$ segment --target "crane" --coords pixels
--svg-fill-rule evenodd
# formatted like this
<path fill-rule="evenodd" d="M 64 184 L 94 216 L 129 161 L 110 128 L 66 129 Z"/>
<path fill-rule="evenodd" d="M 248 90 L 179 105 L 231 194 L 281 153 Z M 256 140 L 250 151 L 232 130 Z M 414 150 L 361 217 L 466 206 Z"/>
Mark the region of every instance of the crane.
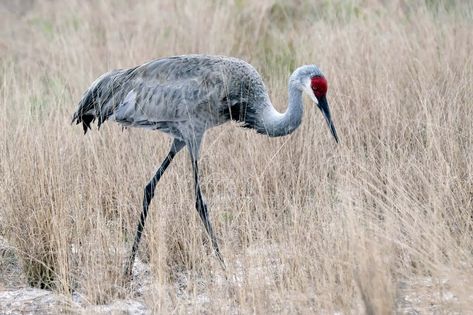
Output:
<path fill-rule="evenodd" d="M 200 185 L 198 163 L 201 143 L 206 130 L 229 121 L 236 121 L 246 128 L 254 129 L 258 133 L 273 137 L 283 136 L 292 133 L 301 123 L 303 112 L 303 93 L 307 94 L 321 111 L 337 144 L 338 136 L 332 120 L 326 96 L 328 84 L 321 70 L 316 65 L 304 65 L 296 69 L 289 78 L 288 89 L 288 107 L 284 113 L 280 113 L 273 107 L 266 88 L 260 75 L 249 63 L 233 57 L 202 55 L 182 55 L 152 60 L 145 64 L 128 69 L 118 69 L 105 73 L 93 82 L 83 95 L 73 116 L 72 122 L 81 123 L 85 134 L 90 127 L 91 123 L 97 119 L 98 129 L 105 120 L 114 121 L 126 127 L 139 127 L 161 131 L 171 136 L 173 140 L 169 152 L 162 163 L 144 189 L 143 204 L 131 252 L 124 273 L 131 278 L 133 265 L 145 224 L 150 203 L 155 193 L 156 185 L 178 152 L 187 147 L 191 159 L 196 200 L 196 208 L 210 239 L 214 252 L 224 267 L 225 265 L 209 218 L 208 209 Z"/>

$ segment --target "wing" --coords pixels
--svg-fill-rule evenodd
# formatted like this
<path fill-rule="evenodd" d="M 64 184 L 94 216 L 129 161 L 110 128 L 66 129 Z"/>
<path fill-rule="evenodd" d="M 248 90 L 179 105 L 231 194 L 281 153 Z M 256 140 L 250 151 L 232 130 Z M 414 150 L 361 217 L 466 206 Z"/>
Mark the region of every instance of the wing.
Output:
<path fill-rule="evenodd" d="M 111 119 L 128 126 L 136 126 L 152 128 L 157 128 L 164 123 L 183 123 L 195 119 L 207 119 L 209 122 L 218 121 L 220 112 L 219 108 L 221 100 L 225 98 L 225 91 L 222 80 L 214 78 L 211 80 L 207 77 L 203 78 L 183 79 L 164 82 L 156 80 L 136 80 L 133 84 L 129 84 L 129 91 L 124 97 L 122 102 L 118 104 L 110 118 Z"/>
<path fill-rule="evenodd" d="M 256 72 L 250 65 L 235 59 L 216 56 L 188 55 L 165 58 L 156 60 L 131 69 L 114 70 L 97 79 L 85 93 L 73 118 L 77 123 L 83 122 L 85 131 L 90 127 L 90 123 L 97 118 L 99 127 L 107 119 L 113 119 L 125 125 L 150 126 L 165 122 L 182 122 L 191 119 L 201 119 L 210 124 L 216 124 L 229 119 L 224 113 L 231 107 L 238 103 L 242 104 L 247 103 L 253 93 L 248 93 L 249 90 L 259 86 L 264 87 Z"/>

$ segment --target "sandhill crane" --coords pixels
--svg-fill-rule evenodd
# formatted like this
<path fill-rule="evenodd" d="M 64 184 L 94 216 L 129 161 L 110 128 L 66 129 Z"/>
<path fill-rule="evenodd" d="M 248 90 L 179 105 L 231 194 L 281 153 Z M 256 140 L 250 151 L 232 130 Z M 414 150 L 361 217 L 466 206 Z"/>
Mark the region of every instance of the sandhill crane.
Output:
<path fill-rule="evenodd" d="M 266 88 L 259 73 L 249 64 L 242 60 L 220 56 L 194 55 L 183 55 L 154 60 L 134 68 L 114 70 L 104 74 L 95 81 L 84 94 L 71 121 L 83 124 L 84 134 L 90 127 L 90 123 L 97 119 L 99 127 L 107 119 L 117 122 L 127 127 L 140 127 L 162 131 L 170 135 L 173 139 L 169 153 L 144 189 L 143 206 L 130 256 L 126 268 L 126 275 L 130 276 L 148 212 L 150 202 L 154 195 L 156 185 L 177 153 L 187 145 L 192 164 L 196 198 L 196 208 L 208 234 L 215 253 L 224 266 L 215 234 L 209 219 L 208 210 L 200 186 L 198 172 L 198 162 L 201 143 L 206 130 L 231 120 L 240 122 L 243 127 L 254 129 L 258 133 L 274 137 L 288 135 L 300 125 L 303 113 L 302 93 L 306 92 L 322 112 L 333 136 L 338 143 L 337 133 L 332 121 L 326 96 L 327 88 L 327 80 L 316 65 L 304 65 L 295 70 L 289 78 L 288 93 L 288 107 L 285 113 L 280 113 L 273 107 Z"/>

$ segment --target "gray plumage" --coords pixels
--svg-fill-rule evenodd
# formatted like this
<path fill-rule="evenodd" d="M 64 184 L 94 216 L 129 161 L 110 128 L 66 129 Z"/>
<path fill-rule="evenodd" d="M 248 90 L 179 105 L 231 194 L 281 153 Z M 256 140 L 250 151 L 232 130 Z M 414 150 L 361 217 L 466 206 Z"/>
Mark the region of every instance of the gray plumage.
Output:
<path fill-rule="evenodd" d="M 272 105 L 266 88 L 260 75 L 250 64 L 239 59 L 221 56 L 185 55 L 154 60 L 134 68 L 113 70 L 99 77 L 84 94 L 72 119 L 77 124 L 82 123 L 85 133 L 89 129 L 92 122 L 97 120 L 98 127 L 107 120 L 114 121 L 127 127 L 140 127 L 162 131 L 171 135 L 174 139 L 170 152 L 157 172 L 145 188 L 143 208 L 129 263 L 126 272 L 131 276 L 131 270 L 146 218 L 150 201 L 154 194 L 155 186 L 175 155 L 185 146 L 189 148 L 194 172 L 196 199 L 196 207 L 211 239 L 214 250 L 223 263 L 212 227 L 208 218 L 208 212 L 199 184 L 197 163 L 202 139 L 206 130 L 231 120 L 240 122 L 242 126 L 270 136 L 281 136 L 289 134 L 301 124 L 303 110 L 302 93 L 306 92 L 322 111 L 334 137 L 338 140 L 325 96 L 326 84 L 324 93 L 318 93 L 318 87 L 313 78 L 320 78 L 324 80 L 322 72 L 315 65 L 308 65 L 298 68 L 289 79 L 289 104 L 285 113 L 278 113 Z"/>
<path fill-rule="evenodd" d="M 83 123 L 85 132 L 92 120 L 97 119 L 99 127 L 105 120 L 110 119 L 127 126 L 135 126 L 161 130 L 181 139 L 186 138 L 189 128 L 203 130 L 220 124 L 230 119 L 238 120 L 252 126 L 258 123 L 257 113 L 261 108 L 253 106 L 246 111 L 248 103 L 262 107 L 266 89 L 255 69 L 246 62 L 233 58 L 202 56 L 178 56 L 151 61 L 134 69 L 114 70 L 99 77 L 85 93 L 72 120 Z M 232 117 L 236 112 L 239 117 Z"/>

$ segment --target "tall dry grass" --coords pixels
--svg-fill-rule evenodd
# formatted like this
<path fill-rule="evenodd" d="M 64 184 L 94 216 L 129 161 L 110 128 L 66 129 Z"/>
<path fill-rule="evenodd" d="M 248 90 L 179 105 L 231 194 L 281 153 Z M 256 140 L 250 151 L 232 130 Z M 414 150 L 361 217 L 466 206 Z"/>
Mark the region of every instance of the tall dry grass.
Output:
<path fill-rule="evenodd" d="M 468 313 L 473 307 L 473 220 L 472 216 L 473 180 L 473 59 L 473 11 L 469 1 L 386 2 L 382 1 L 218 1 L 71 1 L 6 2 L 2 4 L 0 24 L 0 234 L 16 248 L 29 284 L 68 294 L 75 291 L 90 303 L 105 303 L 120 297 L 142 299 L 153 312 L 336 313 L 446 312 Z M 285 109 L 288 74 L 298 65 L 316 62 L 324 71 L 330 83 L 328 96 L 342 143 L 335 145 L 320 114 L 308 101 L 302 125 L 293 135 L 272 140 L 228 123 L 207 133 L 200 162 L 203 187 L 228 268 L 224 273 L 211 253 L 202 225 L 195 210 L 188 153 L 180 153 L 158 186 L 139 256 L 151 268 L 151 280 L 139 298 L 135 290 L 121 287 L 121 276 L 139 214 L 143 187 L 167 152 L 170 141 L 160 133 L 134 129 L 123 131 L 116 125 L 108 124 L 83 136 L 81 128 L 69 126 L 71 115 L 81 94 L 96 77 L 109 69 L 136 65 L 157 57 L 189 53 L 223 54 L 245 58 L 262 73 L 278 109 Z"/>

